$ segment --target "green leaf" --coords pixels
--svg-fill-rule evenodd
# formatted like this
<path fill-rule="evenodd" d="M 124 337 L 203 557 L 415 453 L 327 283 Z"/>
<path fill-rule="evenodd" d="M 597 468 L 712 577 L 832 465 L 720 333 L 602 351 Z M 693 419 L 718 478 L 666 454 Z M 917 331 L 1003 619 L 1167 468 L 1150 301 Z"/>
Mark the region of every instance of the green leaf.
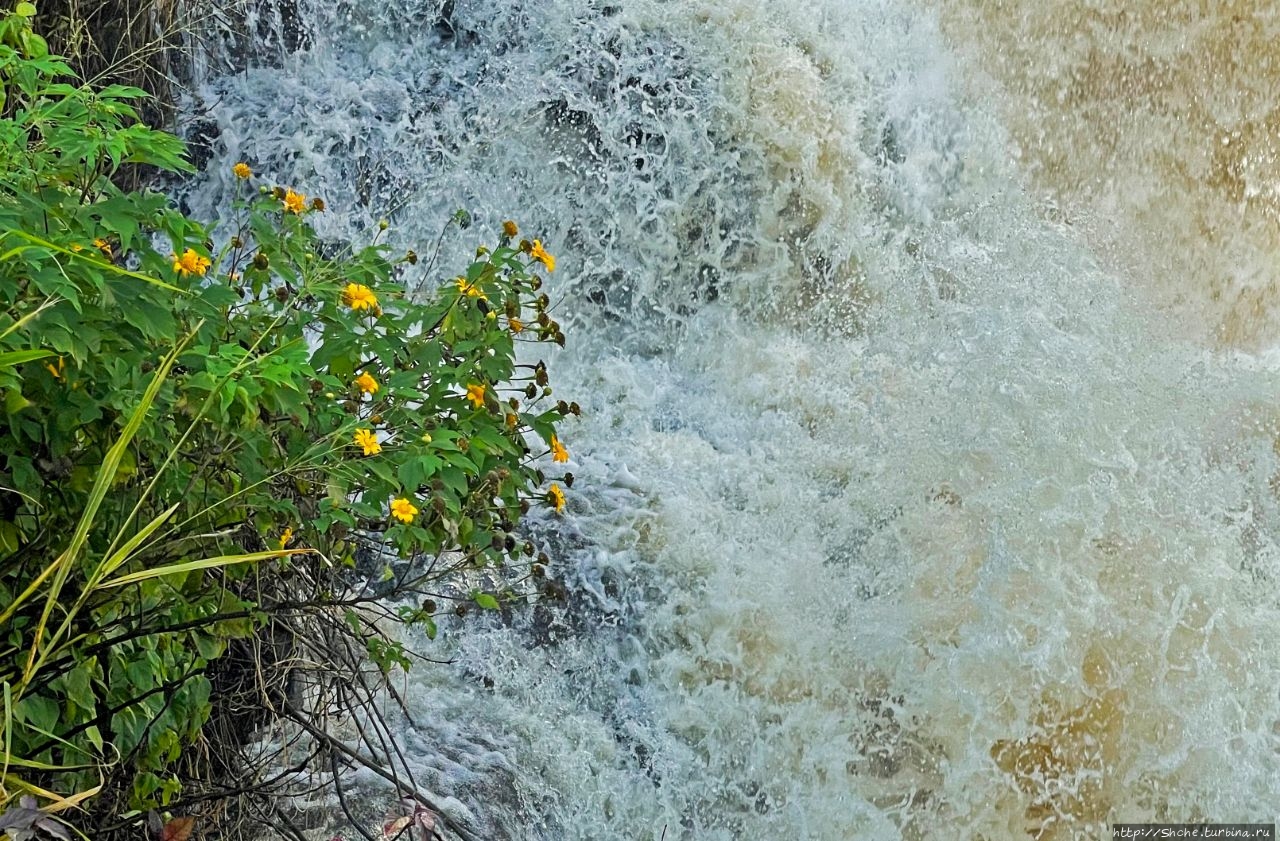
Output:
<path fill-rule="evenodd" d="M 22 698 L 16 706 L 15 711 L 17 717 L 24 721 L 33 728 L 44 734 L 51 735 L 56 727 L 60 716 L 59 704 L 52 700 L 38 695 L 29 695 Z"/>
<path fill-rule="evenodd" d="M 37 13 L 36 6 L 30 2 L 19 2 L 15 8 L 15 14 L 24 18 L 33 18 Z"/>
<path fill-rule="evenodd" d="M 194 638 L 197 649 L 201 657 L 207 661 L 213 661 L 222 655 L 225 650 L 226 644 L 225 640 L 205 634 L 195 634 Z"/>
<path fill-rule="evenodd" d="M 97 700 L 92 687 L 92 679 L 95 668 L 95 661 L 91 659 L 86 661 L 82 661 L 71 671 L 64 676 L 61 683 L 68 699 L 84 712 L 91 713 L 95 711 Z"/>
<path fill-rule="evenodd" d="M 5 410 L 7 414 L 12 415 L 32 405 L 31 401 L 25 398 L 19 389 L 14 388 L 6 390 L 5 399 Z"/>
<path fill-rule="evenodd" d="M 34 349 L 32 350 L 25 350 L 11 351 L 0 353 L 0 368 L 10 367 L 54 355 L 53 351 Z"/>
<path fill-rule="evenodd" d="M 48 46 L 46 40 L 36 33 L 29 31 L 23 31 L 21 38 L 24 50 L 29 58 L 36 59 L 45 58 L 48 54 Z M 28 2 L 23 4 L 19 4 L 18 8 L 20 9 L 24 6 L 31 7 L 34 11 L 34 6 Z"/>
<path fill-rule="evenodd" d="M 310 553 L 311 550 L 299 548 L 288 550 L 273 550 L 205 558 L 140 571 L 124 575 L 99 584 L 99 588 L 105 589 L 123 586 L 165 576 L 183 574 L 194 571 L 224 567 L 299 554 Z"/>
<path fill-rule="evenodd" d="M 490 610 L 498 610 L 500 606 L 496 598 L 492 594 L 481 592 L 477 592 L 472 595 L 475 603 L 482 608 Z"/>

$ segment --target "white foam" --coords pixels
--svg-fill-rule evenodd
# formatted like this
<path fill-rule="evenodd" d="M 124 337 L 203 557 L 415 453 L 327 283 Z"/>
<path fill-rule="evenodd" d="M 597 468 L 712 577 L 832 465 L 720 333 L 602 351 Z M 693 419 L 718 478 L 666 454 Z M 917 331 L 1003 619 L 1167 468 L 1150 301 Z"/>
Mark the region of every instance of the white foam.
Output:
<path fill-rule="evenodd" d="M 394 225 L 405 243 L 425 244 L 457 205 L 469 208 L 484 232 L 511 216 L 554 246 L 570 348 L 552 360 L 557 392 L 582 402 L 586 415 L 563 431 L 577 475 L 560 562 L 587 593 L 584 623 L 555 619 L 549 645 L 527 629 L 472 630 L 423 647 L 457 656 L 458 668 L 415 671 L 407 688 L 420 729 L 404 732 L 431 790 L 459 799 L 493 837 L 589 839 L 889 838 L 1097 837 L 1105 820 L 1274 819 L 1277 787 L 1277 553 L 1274 367 L 1206 354 L 1167 337 L 1069 229 L 1047 222 L 1008 164 L 1007 142 L 991 115 L 960 102 L 943 46 L 926 15 L 893 2 L 630 2 L 610 16 L 587 0 L 524 3 L 458 2 L 457 23 L 478 33 L 477 47 L 442 47 L 405 12 L 361 12 L 359 39 L 321 13 L 313 47 L 282 65 L 208 82 L 203 93 L 233 158 L 327 198 L 324 232 L 352 236 L 402 198 Z M 450 237 L 443 265 L 459 263 L 484 233 Z M 191 201 L 209 210 L 227 187 L 214 177 Z M 368 169 L 372 208 L 357 207 L 353 174 Z"/>

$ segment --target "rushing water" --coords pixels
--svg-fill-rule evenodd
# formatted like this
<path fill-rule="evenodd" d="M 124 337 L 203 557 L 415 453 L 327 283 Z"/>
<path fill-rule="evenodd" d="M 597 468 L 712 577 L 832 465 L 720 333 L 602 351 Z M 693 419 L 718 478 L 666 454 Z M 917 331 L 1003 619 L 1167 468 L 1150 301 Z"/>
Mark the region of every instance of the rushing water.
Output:
<path fill-rule="evenodd" d="M 1222 139 L 1135 116 L 1097 165 L 1110 181 L 1091 182 L 1088 139 L 1103 128 L 1096 111 L 1043 95 L 1048 79 L 1092 38 L 1106 55 L 1130 55 L 1116 37 L 1157 54 L 1180 46 L 1178 32 L 1126 30 L 1111 40 L 1062 13 L 1050 38 L 1012 3 L 912 5 L 906 0 L 543 0 L 458 0 L 445 27 L 436 1 L 304 3 L 297 21 L 275 9 L 258 21 L 264 58 L 225 76 L 213 60 L 190 108 L 215 128 L 214 175 L 187 199 L 208 214 L 226 193 L 233 160 L 328 200 L 322 233 L 360 239 L 385 214 L 402 243 L 425 251 L 454 208 L 471 210 L 476 226 L 445 240 L 444 264 L 458 264 L 508 216 L 548 241 L 560 264 L 551 284 L 571 345 L 552 360 L 558 393 L 583 403 L 584 417 L 564 430 L 577 480 L 565 519 L 536 524 L 556 545 L 560 574 L 580 595 L 571 613 L 540 612 L 512 627 L 472 627 L 422 648 L 458 657 L 457 667 L 414 671 L 402 689 L 413 711 L 400 730 L 418 782 L 488 839 L 990 839 L 1102 837 L 1107 821 L 1277 819 L 1280 806 L 1279 370 L 1269 347 L 1265 304 L 1225 348 L 1220 289 L 1258 286 L 1268 218 L 1225 214 L 1217 183 L 1181 182 L 1160 168 L 1195 167 Z M 1276 69 L 1258 65 L 1236 105 L 1275 89 Z M 1269 207 L 1278 183 L 1256 166 L 1242 189 Z M 1192 73 L 1159 77 L 1196 99 Z M 1213 218 L 1222 236 L 1196 238 L 1197 219 Z M 1117 110 L 1133 92 L 1122 86 L 1103 91 Z"/>

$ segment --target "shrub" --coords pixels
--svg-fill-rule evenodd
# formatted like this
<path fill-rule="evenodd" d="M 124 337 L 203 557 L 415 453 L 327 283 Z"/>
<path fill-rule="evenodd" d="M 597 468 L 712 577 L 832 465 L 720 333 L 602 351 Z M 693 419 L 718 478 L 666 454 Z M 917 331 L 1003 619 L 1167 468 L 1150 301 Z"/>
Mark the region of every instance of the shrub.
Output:
<path fill-rule="evenodd" d="M 409 663 L 399 645 L 369 630 L 352 593 L 359 551 L 389 548 L 399 557 L 432 559 L 408 572 L 381 568 L 405 592 L 443 596 L 451 572 L 488 566 L 493 587 L 460 593 L 481 608 L 497 609 L 530 573 L 533 547 L 514 533 L 530 502 L 560 510 L 565 496 L 533 464 L 546 453 L 565 461 L 555 424 L 578 407 L 551 400 L 545 364 L 518 364 L 519 342 L 564 342 L 540 286 L 555 262 L 539 241 L 520 241 L 514 223 L 458 277 L 419 295 L 434 269 L 412 253 L 393 253 L 379 239 L 358 249 L 319 242 L 308 221 L 324 202 L 262 181 L 239 163 L 234 231 L 215 232 L 180 213 L 161 194 L 118 189 L 120 172 L 136 165 L 189 173 L 180 141 L 138 122 L 138 88 L 78 86 L 31 28 L 31 4 L 21 3 L 0 22 L 0 395 L 0 677 L 6 762 L 0 804 L 31 793 L 63 809 L 102 789 L 118 813 L 169 803 L 181 787 L 174 763 L 199 736 L 214 707 L 209 674 L 235 640 L 254 636 L 277 614 L 306 605 L 337 608 L 382 671 Z M 435 599 L 397 615 L 434 633 Z"/>

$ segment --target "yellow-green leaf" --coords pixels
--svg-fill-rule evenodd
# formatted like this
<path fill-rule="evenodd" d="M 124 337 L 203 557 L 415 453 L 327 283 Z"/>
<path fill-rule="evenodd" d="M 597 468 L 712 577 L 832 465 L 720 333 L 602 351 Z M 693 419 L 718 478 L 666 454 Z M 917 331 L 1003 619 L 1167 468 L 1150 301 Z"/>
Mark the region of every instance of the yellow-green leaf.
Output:
<path fill-rule="evenodd" d="M 273 550 L 234 555 L 220 556 L 179 563 L 157 568 L 144 570 L 124 575 L 98 585 L 99 588 L 110 588 L 128 585 L 155 578 L 199 570 L 229 566 L 298 554 L 314 553 L 309 549 L 291 549 L 287 550 Z"/>

